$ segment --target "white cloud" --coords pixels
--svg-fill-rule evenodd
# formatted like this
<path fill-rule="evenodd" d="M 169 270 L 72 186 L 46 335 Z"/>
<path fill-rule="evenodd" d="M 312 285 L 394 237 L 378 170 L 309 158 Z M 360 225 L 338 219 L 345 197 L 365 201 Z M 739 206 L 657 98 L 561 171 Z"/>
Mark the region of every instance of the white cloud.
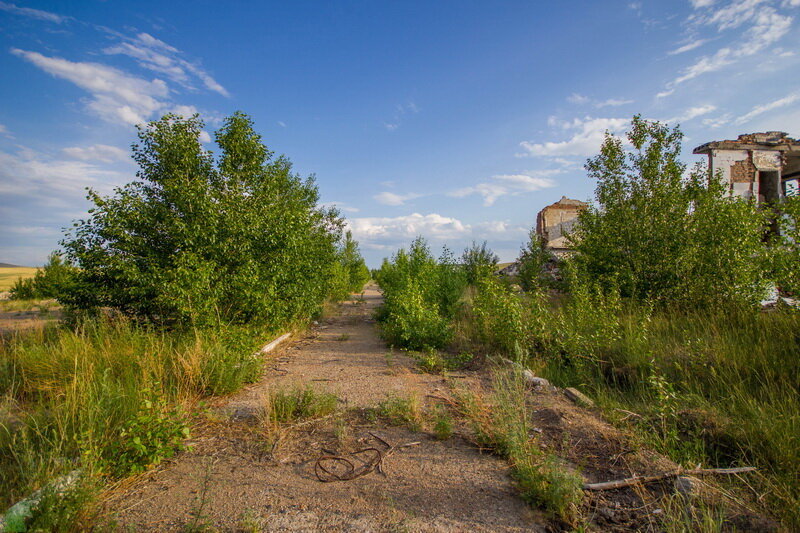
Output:
<path fill-rule="evenodd" d="M 14 48 L 12 52 L 52 75 L 69 81 L 89 92 L 91 97 L 86 105 L 89 110 L 104 120 L 110 122 L 134 125 L 144 122 L 154 114 L 164 109 L 169 90 L 162 80 L 156 79 L 149 81 L 134 76 L 109 66 L 88 62 L 74 62 L 56 57 L 48 57 L 36 52 L 22 50 Z"/>
<path fill-rule="evenodd" d="M 696 9 L 713 5 L 715 2 L 715 0 L 690 0 L 692 7 Z"/>
<path fill-rule="evenodd" d="M 282 121 L 277 121 L 277 125 L 278 125 L 283 128 L 285 128 L 287 127 L 285 123 Z"/>
<path fill-rule="evenodd" d="M 475 194 L 482 196 L 484 200 L 484 205 L 491 206 L 501 197 L 507 195 L 515 195 L 527 192 L 531 192 L 555 186 L 556 182 L 549 177 L 564 172 L 559 169 L 534 171 L 526 174 L 510 174 L 494 175 L 491 182 L 479 183 L 475 186 L 460 188 L 447 194 L 451 196 L 460 198 Z"/>
<path fill-rule="evenodd" d="M 707 118 L 702 120 L 702 124 L 707 127 L 713 129 L 718 128 L 727 124 L 731 121 L 731 113 L 727 113 L 723 115 L 718 117 L 713 117 Z"/>
<path fill-rule="evenodd" d="M 622 99 L 608 99 L 601 102 L 597 102 L 593 105 L 597 108 L 612 107 L 616 107 L 634 103 L 634 100 Z"/>
<path fill-rule="evenodd" d="M 748 122 L 755 117 L 772 110 L 792 104 L 800 99 L 800 93 L 795 93 L 769 103 L 756 106 L 749 112 L 739 117 L 735 120 L 735 124 L 740 125 Z"/>
<path fill-rule="evenodd" d="M 16 153 L 0 152 L 0 196 L 7 201 L 20 202 L 21 197 L 35 205 L 40 209 L 55 207 L 75 212 L 75 205 L 82 205 L 86 187 L 91 187 L 102 193 L 108 193 L 116 186 L 129 181 L 132 177 L 120 172 L 107 170 L 83 160 L 73 160 L 53 158 L 41 153 L 22 148 Z M 73 152 L 70 158 L 79 152 Z"/>
<path fill-rule="evenodd" d="M 189 118 L 198 113 L 198 109 L 194 106 L 188 105 L 178 105 L 170 109 L 170 113 L 184 117 Z"/>
<path fill-rule="evenodd" d="M 411 193 L 403 195 L 385 191 L 373 196 L 374 200 L 384 205 L 395 206 L 399 206 L 410 200 L 420 197 L 421 195 L 415 193 Z"/>
<path fill-rule="evenodd" d="M 123 41 L 118 44 L 105 48 L 103 52 L 110 55 L 125 55 L 136 60 L 140 66 L 166 76 L 171 80 L 189 89 L 194 89 L 193 76 L 203 84 L 207 89 L 228 97 L 230 93 L 200 66 L 183 58 L 183 53 L 176 48 L 146 33 L 140 33 L 133 37 L 112 33 Z"/>
<path fill-rule="evenodd" d="M 360 241 L 373 241 L 377 240 L 404 241 L 412 239 L 418 235 L 423 235 L 430 238 L 441 239 L 459 239 L 469 234 L 470 227 L 457 219 L 443 216 L 435 213 L 424 215 L 418 213 L 395 217 L 366 217 L 349 219 L 348 224 L 355 238 Z"/>
<path fill-rule="evenodd" d="M 673 123 L 683 123 L 698 117 L 712 112 L 716 110 L 716 106 L 708 104 L 707 105 L 697 106 L 687 109 L 683 114 L 664 120 L 664 122 Z"/>
<path fill-rule="evenodd" d="M 71 18 L 50 12 L 26 7 L 20 7 L 14 4 L 0 1 L 0 10 L 49 22 L 60 24 L 70 19 Z"/>
<path fill-rule="evenodd" d="M 389 131 L 395 131 L 399 126 L 399 124 L 395 123 L 384 123 L 384 127 Z"/>
<path fill-rule="evenodd" d="M 708 39 L 696 39 L 673 50 L 668 52 L 668 55 L 675 55 L 687 52 L 695 49 L 699 47 L 708 42 Z"/>
<path fill-rule="evenodd" d="M 394 217 L 365 217 L 348 219 L 347 226 L 364 249 L 389 251 L 400 245 L 405 245 L 417 236 L 422 236 L 431 241 L 446 241 L 450 247 L 460 241 L 465 243 L 471 240 L 498 239 L 516 242 L 524 238 L 528 228 L 511 224 L 506 221 L 486 221 L 472 225 L 465 223 L 458 219 L 434 213 L 423 215 L 419 213 Z"/>
<path fill-rule="evenodd" d="M 608 131 L 613 134 L 623 133 L 630 123 L 630 119 L 618 118 L 595 118 L 587 117 L 583 119 L 575 119 L 571 122 L 564 122 L 565 128 L 576 131 L 567 141 L 536 143 L 532 141 L 523 141 L 520 145 L 528 152 L 522 155 L 539 156 L 580 156 L 587 157 L 597 153 L 605 137 L 605 132 Z"/>
<path fill-rule="evenodd" d="M 590 101 L 589 97 L 575 93 L 574 93 L 567 97 L 567 101 L 574 104 L 582 105 L 587 103 Z"/>
<path fill-rule="evenodd" d="M 690 17 L 693 27 L 704 26 L 716 27 L 718 33 L 742 27 L 746 28 L 738 37 L 737 42 L 721 48 L 711 55 L 704 56 L 682 70 L 680 74 L 667 84 L 666 89 L 658 94 L 657 98 L 662 98 L 673 93 L 677 86 L 705 74 L 718 71 L 745 58 L 754 56 L 781 39 L 789 32 L 793 21 L 793 17 L 779 13 L 772 6 L 764 5 L 766 0 L 741 0 L 732 2 L 721 8 L 708 10 L 706 14 Z M 710 5 L 699 1 L 695 7 L 706 7 Z M 672 52 L 687 51 L 680 48 Z"/>
<path fill-rule="evenodd" d="M 201 130 L 199 134 L 198 139 L 201 143 L 210 143 L 212 139 L 210 135 L 207 131 L 203 130 Z"/>
<path fill-rule="evenodd" d="M 130 160 L 130 152 L 113 146 L 101 144 L 96 144 L 88 147 L 68 147 L 61 150 L 68 158 L 84 161 L 100 161 L 110 163 L 117 161 L 126 161 Z"/>

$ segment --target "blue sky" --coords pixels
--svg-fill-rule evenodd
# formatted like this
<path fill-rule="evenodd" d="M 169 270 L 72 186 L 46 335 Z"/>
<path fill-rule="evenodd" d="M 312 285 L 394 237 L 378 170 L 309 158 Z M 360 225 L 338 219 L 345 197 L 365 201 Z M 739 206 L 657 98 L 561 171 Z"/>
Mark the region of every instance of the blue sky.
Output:
<path fill-rule="evenodd" d="M 339 205 L 371 266 L 421 233 L 437 252 L 444 242 L 457 252 L 473 241 L 487 240 L 503 261 L 514 259 L 539 209 L 563 196 L 590 199 L 594 186 L 582 170 L 583 161 L 597 151 L 604 131 L 623 132 L 634 113 L 682 125 L 687 163 L 700 159 L 690 153 L 693 146 L 754 131 L 781 130 L 800 137 L 800 0 L 743 0 L 622 1 L 582 2 L 137 2 L 0 1 L 0 262 L 40 265 L 61 237 L 61 230 L 88 210 L 84 187 L 106 192 L 134 178 L 136 169 L 128 156 L 137 123 L 170 112 L 202 114 L 211 133 L 225 116 L 238 109 L 251 114 L 270 149 L 289 156 L 299 174 L 316 174 L 323 202 Z"/>

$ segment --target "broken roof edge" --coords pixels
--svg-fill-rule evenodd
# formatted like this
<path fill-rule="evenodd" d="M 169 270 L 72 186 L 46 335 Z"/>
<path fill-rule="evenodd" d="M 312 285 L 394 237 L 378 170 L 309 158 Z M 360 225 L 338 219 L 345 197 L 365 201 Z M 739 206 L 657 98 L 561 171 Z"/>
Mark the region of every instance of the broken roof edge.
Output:
<path fill-rule="evenodd" d="M 768 131 L 768 132 L 744 134 L 738 136 L 737 140 L 731 140 L 713 141 L 705 143 L 697 147 L 693 151 L 694 154 L 707 154 L 716 149 L 721 150 L 766 150 L 787 152 L 788 151 L 795 151 L 800 152 L 800 141 L 788 136 L 788 133 L 777 131 Z"/>
<path fill-rule="evenodd" d="M 540 212 L 545 210 L 549 208 L 559 208 L 586 207 L 590 204 L 583 201 L 562 196 L 559 200 L 551 204 L 544 207 Z"/>

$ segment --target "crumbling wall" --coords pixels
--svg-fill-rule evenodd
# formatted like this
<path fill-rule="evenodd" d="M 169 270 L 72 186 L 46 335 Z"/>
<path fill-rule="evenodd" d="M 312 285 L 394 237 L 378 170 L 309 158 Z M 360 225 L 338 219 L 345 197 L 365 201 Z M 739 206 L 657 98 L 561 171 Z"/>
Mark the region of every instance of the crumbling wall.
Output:
<path fill-rule="evenodd" d="M 563 197 L 559 201 L 544 208 L 537 214 L 537 234 L 544 240 L 546 248 L 556 251 L 570 249 L 567 237 L 574 229 L 578 221 L 578 214 L 588 205 L 584 202 Z"/>

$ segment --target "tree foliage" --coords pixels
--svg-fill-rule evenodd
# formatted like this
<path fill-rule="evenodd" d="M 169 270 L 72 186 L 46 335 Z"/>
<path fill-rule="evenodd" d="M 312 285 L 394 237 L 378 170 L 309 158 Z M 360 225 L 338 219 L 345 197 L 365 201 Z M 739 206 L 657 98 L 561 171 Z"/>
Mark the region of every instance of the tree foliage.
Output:
<path fill-rule="evenodd" d="M 94 206 L 88 219 L 79 221 L 61 244 L 80 269 L 75 289 L 63 298 L 65 303 L 82 309 L 108 305 L 129 314 L 163 322 L 203 325 L 220 321 L 244 323 L 257 322 L 279 324 L 312 315 L 330 291 L 342 225 L 338 212 L 317 207 L 318 193 L 313 177 L 302 179 L 292 171 L 290 162 L 283 156 L 276 157 L 263 143 L 248 115 L 238 112 L 227 118 L 215 136 L 219 156 L 203 149 L 198 139 L 204 125 L 197 116 L 187 119 L 171 115 L 138 128 L 139 142 L 133 146 L 133 158 L 139 164 L 138 179 L 105 198 L 90 190 L 89 197 Z"/>
<path fill-rule="evenodd" d="M 589 160 L 586 166 L 590 177 L 597 180 L 596 204 L 581 212 L 573 238 L 577 252 L 575 262 L 593 279 L 618 285 L 623 295 L 669 303 L 704 305 L 735 301 L 754 302 L 763 292 L 762 231 L 765 221 L 764 215 L 752 201 L 731 197 L 719 178 L 697 166 L 688 179 L 684 177 L 686 166 L 679 159 L 682 135 L 678 128 L 670 129 L 661 123 L 648 121 L 635 116 L 628 137 L 632 150 L 627 150 L 621 139 L 607 134 L 599 155 Z"/>
<path fill-rule="evenodd" d="M 518 277 L 520 285 L 525 291 L 532 291 L 542 287 L 545 283 L 544 270 L 545 264 L 553 258 L 552 254 L 545 249 L 545 241 L 536 233 L 535 229 L 530 229 L 528 241 L 525 246 L 521 249 L 517 262 L 519 266 L 519 272 Z"/>
<path fill-rule="evenodd" d="M 462 255 L 462 263 L 468 283 L 472 285 L 476 284 L 480 280 L 490 276 L 495 270 L 499 260 L 498 256 L 488 248 L 486 240 L 480 245 L 473 241 L 471 247 L 465 249 Z"/>
<path fill-rule="evenodd" d="M 78 270 L 58 253 L 51 253 L 45 266 L 37 271 L 33 278 L 18 279 L 10 289 L 11 299 L 38 299 L 59 298 L 70 290 Z"/>

